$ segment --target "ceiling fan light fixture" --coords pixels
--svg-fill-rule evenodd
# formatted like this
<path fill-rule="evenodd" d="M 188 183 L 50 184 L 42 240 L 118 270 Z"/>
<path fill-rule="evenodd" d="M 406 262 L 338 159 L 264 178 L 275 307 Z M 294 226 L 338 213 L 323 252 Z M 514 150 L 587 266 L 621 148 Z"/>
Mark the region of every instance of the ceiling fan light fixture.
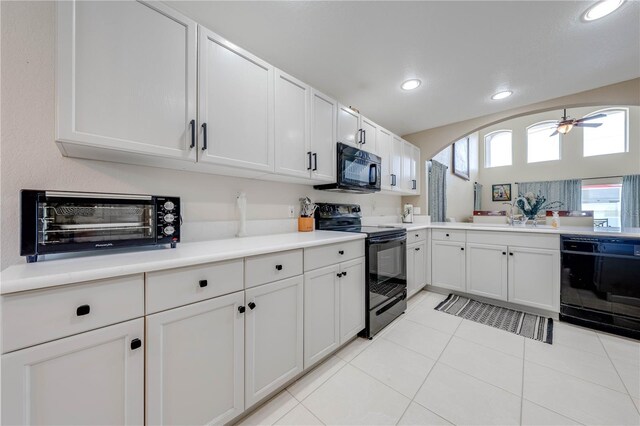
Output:
<path fill-rule="evenodd" d="M 499 100 L 504 99 L 512 95 L 513 93 L 514 92 L 510 91 L 506 90 L 508 91 L 503 91 L 496 93 L 492 96 L 491 97 L 492 100 Z"/>
<path fill-rule="evenodd" d="M 563 124 L 559 124 L 556 130 L 557 130 L 557 132 L 562 134 L 566 134 L 571 131 L 574 126 L 574 124 L 572 123 L 565 123 Z"/>
<path fill-rule="evenodd" d="M 623 4 L 625 0 L 601 0 L 589 8 L 583 15 L 583 20 L 587 22 L 593 21 L 604 17 L 608 15 L 616 10 Z"/>
<path fill-rule="evenodd" d="M 414 89 L 418 88 L 421 84 L 421 80 L 417 79 L 410 79 L 405 81 L 401 84 L 401 88 L 406 91 L 414 90 Z"/>

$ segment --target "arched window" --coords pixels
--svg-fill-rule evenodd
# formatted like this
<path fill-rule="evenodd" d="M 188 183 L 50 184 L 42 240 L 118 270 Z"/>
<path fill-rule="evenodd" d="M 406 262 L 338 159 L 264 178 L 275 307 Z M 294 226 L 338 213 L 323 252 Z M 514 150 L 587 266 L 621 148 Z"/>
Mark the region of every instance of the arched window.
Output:
<path fill-rule="evenodd" d="M 485 151 L 485 167 L 487 168 L 511 165 L 512 163 L 512 130 L 499 130 L 489 133 L 484 137 Z"/>
<path fill-rule="evenodd" d="M 557 132 L 554 136 L 550 136 L 555 130 L 557 122 L 553 121 L 543 121 L 527 127 L 527 162 L 530 163 L 559 160 L 560 158 L 560 134 Z"/>
<path fill-rule="evenodd" d="M 628 152 L 628 108 L 611 108 L 590 113 L 587 117 L 597 114 L 606 114 L 605 117 L 588 121 L 585 123 L 603 123 L 598 127 L 583 127 L 583 153 L 584 157 Z"/>

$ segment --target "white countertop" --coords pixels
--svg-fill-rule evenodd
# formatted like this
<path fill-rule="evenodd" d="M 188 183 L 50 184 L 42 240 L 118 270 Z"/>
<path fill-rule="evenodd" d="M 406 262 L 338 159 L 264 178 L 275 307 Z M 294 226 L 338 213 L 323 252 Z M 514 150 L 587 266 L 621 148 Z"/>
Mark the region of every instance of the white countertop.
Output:
<path fill-rule="evenodd" d="M 561 226 L 558 228 L 554 228 L 549 225 L 540 225 L 534 226 L 530 225 L 524 226 L 514 226 L 497 224 L 464 223 L 452 222 L 433 222 L 425 227 L 436 229 L 451 229 L 504 232 L 537 233 L 542 233 L 572 235 L 583 235 L 609 237 L 634 238 L 640 238 L 640 228 L 596 228 L 577 226 Z"/>
<path fill-rule="evenodd" d="M 126 275 L 174 268 L 276 252 L 355 240 L 365 238 L 366 234 L 326 231 L 281 234 L 178 244 L 177 248 L 173 249 L 166 248 L 144 249 L 140 251 L 110 254 L 105 252 L 95 255 L 20 264 L 9 267 L 1 272 L 0 295 L 16 292 Z"/>

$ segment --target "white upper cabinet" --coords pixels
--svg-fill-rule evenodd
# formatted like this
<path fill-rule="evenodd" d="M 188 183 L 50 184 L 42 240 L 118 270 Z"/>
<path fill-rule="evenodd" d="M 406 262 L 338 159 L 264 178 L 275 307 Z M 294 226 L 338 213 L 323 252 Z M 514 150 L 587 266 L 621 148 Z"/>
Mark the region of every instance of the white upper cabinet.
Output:
<path fill-rule="evenodd" d="M 376 137 L 378 154 L 381 158 L 382 161 L 381 166 L 381 190 L 392 190 L 391 182 L 392 183 L 391 171 L 392 133 L 382 127 L 378 127 L 377 139 Z"/>
<path fill-rule="evenodd" d="M 412 152 L 410 162 L 411 166 L 410 179 L 413 186 L 412 187 L 411 193 L 416 195 L 420 194 L 421 168 L 421 161 L 420 156 L 421 152 L 419 148 L 413 144 L 409 144 Z"/>
<path fill-rule="evenodd" d="M 159 3 L 125 2 L 73 2 L 57 2 L 56 115 L 56 139 L 63 155 L 123 162 L 136 162 L 128 157 L 144 155 L 151 159 L 161 157 L 183 160 L 195 161 L 196 157 L 191 121 L 196 119 L 196 23 L 183 15 Z"/>
<path fill-rule="evenodd" d="M 313 181 L 334 183 L 336 179 L 336 159 L 337 151 L 336 142 L 337 102 L 330 98 L 315 90 L 312 90 L 311 103 L 311 145 L 310 152 L 312 153 L 311 176 Z"/>
<path fill-rule="evenodd" d="M 360 148 L 373 153 L 379 155 L 377 143 L 377 139 L 378 131 L 379 126 L 372 121 L 361 115 L 361 121 L 360 126 L 362 130 L 362 142 Z"/>
<path fill-rule="evenodd" d="M 412 145 L 404 140 L 401 140 L 402 149 L 401 160 L 402 163 L 401 168 L 401 182 L 400 187 L 402 192 L 406 193 L 410 193 L 413 189 L 413 185 L 411 173 L 412 165 Z"/>
<path fill-rule="evenodd" d="M 391 139 L 390 162 L 390 173 L 391 181 L 390 185 L 392 190 L 397 191 L 402 191 L 403 189 L 402 183 L 403 149 L 403 140 L 393 134 Z"/>
<path fill-rule="evenodd" d="M 362 138 L 362 134 L 360 126 L 360 114 L 343 105 L 339 104 L 338 109 L 337 124 L 338 128 L 337 141 L 357 148 L 361 148 Z"/>
<path fill-rule="evenodd" d="M 231 173 L 230 169 L 242 169 L 254 171 L 274 172 L 274 68 L 269 64 L 215 34 L 200 25 L 199 30 L 199 122 L 200 128 L 199 161 L 221 166 L 220 170 Z"/>
<path fill-rule="evenodd" d="M 279 70 L 275 69 L 275 172 L 279 174 L 305 178 L 309 178 L 312 167 L 312 153 L 310 147 L 309 129 L 311 90 L 309 86 Z"/>

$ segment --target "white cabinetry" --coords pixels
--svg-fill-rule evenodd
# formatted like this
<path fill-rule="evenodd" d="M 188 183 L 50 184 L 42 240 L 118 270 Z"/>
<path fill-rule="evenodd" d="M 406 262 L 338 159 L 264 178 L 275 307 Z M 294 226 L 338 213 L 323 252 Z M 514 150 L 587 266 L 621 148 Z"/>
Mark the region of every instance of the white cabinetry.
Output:
<path fill-rule="evenodd" d="M 2 424 L 13 425 L 48 424 L 105 424 L 138 425 L 144 422 L 144 350 L 141 346 L 144 339 L 144 319 L 137 319 L 87 332 L 2 355 Z"/>
<path fill-rule="evenodd" d="M 391 172 L 392 166 L 392 133 L 381 127 L 378 128 L 377 142 L 378 154 L 381 158 L 382 161 L 381 166 L 381 189 L 389 191 L 393 189 Z"/>
<path fill-rule="evenodd" d="M 410 178 L 410 188 L 409 192 L 415 195 L 419 195 L 421 186 L 420 184 L 421 178 L 421 170 L 420 149 L 416 146 L 407 142 L 407 145 L 410 150 L 410 167 L 411 167 L 409 176 Z"/>
<path fill-rule="evenodd" d="M 393 191 L 403 191 L 402 182 L 402 166 L 403 160 L 402 156 L 403 152 L 403 141 L 398 136 L 392 135 L 391 143 L 390 156 L 390 169 L 391 181 L 390 185 Z"/>
<path fill-rule="evenodd" d="M 407 246 L 406 254 L 407 258 L 407 296 L 411 297 L 426 285 L 427 249 L 427 244 L 425 240 L 421 242 L 412 244 Z"/>
<path fill-rule="evenodd" d="M 274 67 L 222 38 L 216 34 L 200 26 L 199 31 L 199 120 L 200 128 L 199 161 L 213 165 L 212 170 L 219 171 L 225 174 L 250 176 L 274 171 L 274 129 L 273 125 L 274 103 Z M 297 94 L 291 85 L 289 96 L 293 102 Z M 297 121 L 294 116 L 290 122 Z"/>
<path fill-rule="evenodd" d="M 337 124 L 338 130 L 337 137 L 337 141 L 360 149 L 362 142 L 362 135 L 360 125 L 360 114 L 352 110 L 346 106 L 340 104 L 338 107 Z"/>
<path fill-rule="evenodd" d="M 462 291 L 466 291 L 465 278 L 465 242 L 432 240 L 432 285 L 455 290 Z"/>
<path fill-rule="evenodd" d="M 503 300 L 507 300 L 508 289 L 507 280 L 507 266 L 508 262 L 507 255 L 508 246 L 493 245 L 474 243 L 467 243 L 466 267 L 467 271 L 467 292 L 473 294 Z"/>
<path fill-rule="evenodd" d="M 337 348 L 340 344 L 340 265 L 332 265 L 327 267 L 314 270 L 306 273 L 304 279 L 304 363 L 305 369 L 316 363 Z"/>
<path fill-rule="evenodd" d="M 353 337 L 359 332 L 365 328 L 365 296 L 365 263 L 364 258 L 360 258 L 351 261 L 342 263 L 340 267 L 341 274 L 340 281 L 340 344 L 344 343 Z"/>
<path fill-rule="evenodd" d="M 291 278 L 256 287 L 246 290 L 245 347 L 245 406 L 250 407 L 281 386 L 303 370 L 303 276 Z"/>
<path fill-rule="evenodd" d="M 336 178 L 336 140 L 337 102 L 331 98 L 315 90 L 312 90 L 311 105 L 311 146 L 310 151 L 312 155 L 311 179 L 315 182 L 335 182 Z"/>
<path fill-rule="evenodd" d="M 146 416 L 148 424 L 224 424 L 244 411 L 244 315 L 238 310 L 244 303 L 244 292 L 240 292 L 200 302 L 148 316 L 146 326 L 147 338 L 146 393 Z"/>
<path fill-rule="evenodd" d="M 379 126 L 364 116 L 360 116 L 360 126 L 362 130 L 362 140 L 361 149 L 374 153 L 379 155 L 377 141 L 378 130 Z"/>
<path fill-rule="evenodd" d="M 98 2 L 71 1 L 57 3 L 56 118 L 56 140 L 63 155 L 131 163 L 161 163 L 161 158 L 196 162 L 196 149 L 190 145 L 194 137 L 191 121 L 196 119 L 196 23 L 179 13 L 160 3 L 126 2 Z"/>
<path fill-rule="evenodd" d="M 513 247 L 509 247 L 509 301 L 529 306 L 558 312 L 560 307 L 560 279 L 561 271 L 559 250 Z"/>
<path fill-rule="evenodd" d="M 275 173 L 304 178 L 309 178 L 312 167 L 312 153 L 310 147 L 309 129 L 311 90 L 309 86 L 276 68 L 275 73 L 275 153 Z"/>

